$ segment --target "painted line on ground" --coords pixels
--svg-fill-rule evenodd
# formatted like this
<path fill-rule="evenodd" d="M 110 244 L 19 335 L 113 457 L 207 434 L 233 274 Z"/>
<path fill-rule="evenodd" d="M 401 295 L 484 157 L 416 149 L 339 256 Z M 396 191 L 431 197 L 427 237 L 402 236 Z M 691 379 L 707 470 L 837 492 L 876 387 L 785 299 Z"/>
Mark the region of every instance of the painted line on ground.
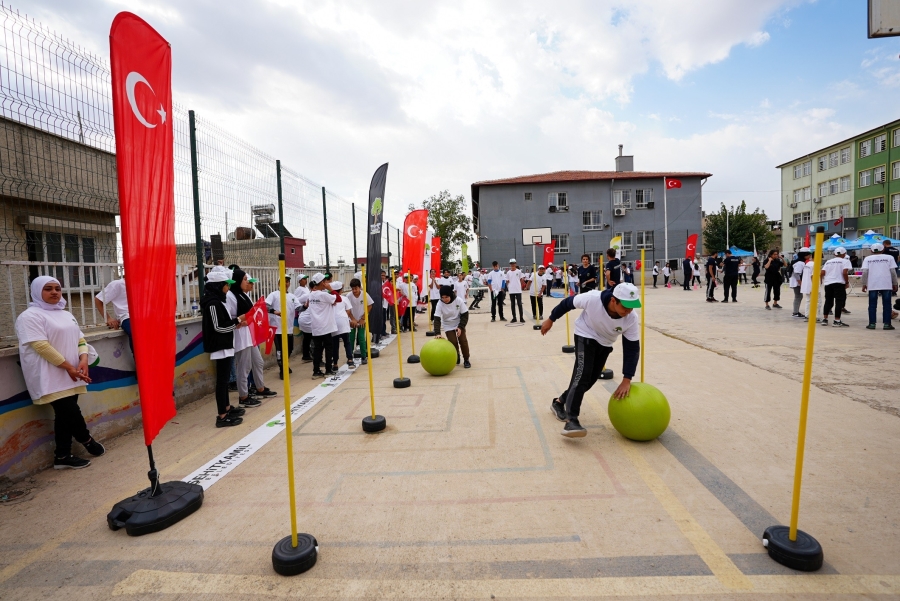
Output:
<path fill-rule="evenodd" d="M 284 410 L 184 478 L 183 481 L 199 485 L 207 490 L 286 429 L 286 418 Z M 328 378 L 291 404 L 291 420 L 297 419 L 315 406 L 353 375 L 357 370 L 350 370 L 343 366 L 335 376 Z M 371 345 L 374 349 L 382 350 L 394 340 L 395 336 L 387 336 L 381 343 Z"/>

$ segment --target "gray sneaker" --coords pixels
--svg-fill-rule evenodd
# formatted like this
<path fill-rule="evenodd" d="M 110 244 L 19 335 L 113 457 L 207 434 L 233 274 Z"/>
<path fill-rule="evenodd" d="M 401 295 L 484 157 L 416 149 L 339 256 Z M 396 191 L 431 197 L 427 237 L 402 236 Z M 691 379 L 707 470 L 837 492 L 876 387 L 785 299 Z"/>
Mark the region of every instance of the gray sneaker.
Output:
<path fill-rule="evenodd" d="M 585 437 L 587 433 L 585 428 L 581 426 L 577 418 L 568 420 L 561 434 L 566 437 L 575 438 Z"/>

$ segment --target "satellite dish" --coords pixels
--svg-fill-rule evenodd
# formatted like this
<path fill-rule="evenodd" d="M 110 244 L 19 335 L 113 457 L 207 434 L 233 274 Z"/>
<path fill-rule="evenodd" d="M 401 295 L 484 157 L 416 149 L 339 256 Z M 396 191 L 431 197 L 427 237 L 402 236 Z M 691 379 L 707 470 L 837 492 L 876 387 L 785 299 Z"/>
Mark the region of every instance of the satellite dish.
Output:
<path fill-rule="evenodd" d="M 315 267 L 315 263 L 312 261 L 311 260 L 308 264 L 309 267 Z"/>

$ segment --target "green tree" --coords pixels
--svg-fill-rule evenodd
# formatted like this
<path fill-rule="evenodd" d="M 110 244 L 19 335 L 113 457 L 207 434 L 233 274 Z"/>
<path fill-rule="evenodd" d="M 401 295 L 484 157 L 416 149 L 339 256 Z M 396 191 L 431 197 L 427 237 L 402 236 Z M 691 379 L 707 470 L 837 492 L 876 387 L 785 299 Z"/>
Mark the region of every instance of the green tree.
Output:
<path fill-rule="evenodd" d="M 429 225 L 434 231 L 434 236 L 441 238 L 441 255 L 442 269 L 452 269 L 460 263 L 452 258 L 460 254 L 461 245 L 473 240 L 471 219 L 466 215 L 466 198 L 462 195 L 452 197 L 448 190 L 444 190 L 437 195 L 432 196 L 422 202 L 422 208 L 428 209 L 429 213 L 428 219 Z"/>
<path fill-rule="evenodd" d="M 707 215 L 706 222 L 703 232 L 703 245 L 706 251 L 722 252 L 730 245 L 745 250 L 753 250 L 755 236 L 757 252 L 765 253 L 776 241 L 775 237 L 767 223 L 768 217 L 758 208 L 748 214 L 745 200 L 739 206 L 728 208 L 722 203 L 719 212 Z"/>

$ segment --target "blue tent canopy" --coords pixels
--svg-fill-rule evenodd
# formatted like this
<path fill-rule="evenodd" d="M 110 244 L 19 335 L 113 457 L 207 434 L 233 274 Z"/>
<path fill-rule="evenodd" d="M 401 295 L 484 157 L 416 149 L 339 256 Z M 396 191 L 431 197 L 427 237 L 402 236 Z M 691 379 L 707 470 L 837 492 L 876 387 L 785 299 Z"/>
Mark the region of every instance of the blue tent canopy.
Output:
<path fill-rule="evenodd" d="M 753 256 L 754 253 L 751 251 L 747 251 L 740 249 L 737 247 L 732 245 L 730 248 L 733 256 L 744 257 Z"/>

